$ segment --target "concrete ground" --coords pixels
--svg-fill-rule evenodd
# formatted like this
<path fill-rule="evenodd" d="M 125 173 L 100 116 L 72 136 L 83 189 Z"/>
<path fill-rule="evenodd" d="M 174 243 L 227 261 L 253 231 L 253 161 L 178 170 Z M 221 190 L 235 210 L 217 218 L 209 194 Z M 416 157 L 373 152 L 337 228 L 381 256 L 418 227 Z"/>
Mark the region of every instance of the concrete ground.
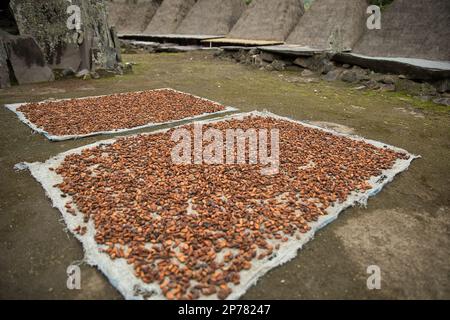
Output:
<path fill-rule="evenodd" d="M 247 292 L 243 299 L 317 299 L 321 298 L 342 299 L 450 299 L 450 109 L 438 106 L 398 93 L 363 91 L 342 83 L 302 83 L 296 74 L 289 72 L 267 72 L 215 58 L 211 53 L 195 52 L 181 54 L 125 55 L 125 60 L 137 62 L 134 74 L 99 80 L 69 80 L 16 87 L 0 91 L 0 104 L 56 98 L 77 97 L 164 87 L 170 87 L 212 99 L 245 111 L 266 109 L 277 114 L 303 120 L 316 121 L 403 148 L 423 157 L 413 163 L 410 169 L 399 176 L 378 195 L 370 200 L 367 207 L 346 210 L 339 219 L 321 231 L 292 261 L 272 270 Z M 82 289 L 71 291 L 66 288 L 66 270 L 69 265 L 84 258 L 81 244 L 65 231 L 58 211 L 52 207 L 43 190 L 27 171 L 14 172 L 13 165 L 22 161 L 43 161 L 61 152 L 109 137 L 101 136 L 73 141 L 54 143 L 47 141 L 42 135 L 34 134 L 9 111 L 0 107 L 0 130 L 3 137 L 0 141 L 0 274 L 0 298 L 49 299 L 122 299 L 120 295 L 100 272 L 82 263 Z M 368 290 L 366 284 L 368 275 L 366 271 L 369 264 L 381 267 L 382 283 L 381 290 Z"/>

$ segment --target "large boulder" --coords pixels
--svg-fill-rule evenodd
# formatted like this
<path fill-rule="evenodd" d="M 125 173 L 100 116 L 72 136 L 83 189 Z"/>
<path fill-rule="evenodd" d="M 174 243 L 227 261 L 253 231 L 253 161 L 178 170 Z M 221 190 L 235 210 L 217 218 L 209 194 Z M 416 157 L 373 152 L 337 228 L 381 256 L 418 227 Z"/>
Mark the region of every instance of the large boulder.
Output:
<path fill-rule="evenodd" d="M 9 81 L 9 69 L 7 64 L 9 62 L 15 78 L 19 84 L 53 81 L 55 79 L 52 71 L 47 64 L 40 48 L 34 39 L 29 36 L 14 36 L 0 31 L 0 43 L 2 43 L 4 53 L 0 53 L 2 66 L 5 62 L 7 73 L 4 77 L 8 77 L 7 81 L 1 80 L 8 86 Z"/>
<path fill-rule="evenodd" d="M 8 65 L 8 61 L 7 54 L 4 42 L 1 38 L 0 41 L 0 89 L 10 87 L 10 77 Z"/>
<path fill-rule="evenodd" d="M 20 34 L 32 36 L 43 51 L 46 62 L 54 69 L 69 69 L 76 72 L 86 69 L 92 71 L 99 69 L 116 69 L 119 63 L 118 48 L 114 46 L 114 39 L 108 24 L 105 3 L 101 0 L 74 0 L 70 2 L 66 0 L 11 0 L 10 6 L 16 20 Z M 81 25 L 69 27 L 74 12 L 73 8 L 79 8 Z"/>

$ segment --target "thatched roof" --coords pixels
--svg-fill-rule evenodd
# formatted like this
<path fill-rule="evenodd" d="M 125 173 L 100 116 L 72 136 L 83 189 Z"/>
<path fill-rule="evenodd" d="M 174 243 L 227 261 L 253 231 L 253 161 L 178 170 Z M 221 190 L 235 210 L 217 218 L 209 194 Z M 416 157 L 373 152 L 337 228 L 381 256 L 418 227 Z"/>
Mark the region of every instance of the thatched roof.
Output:
<path fill-rule="evenodd" d="M 239 19 L 246 8 L 246 6 L 243 0 L 199 0 L 193 7 L 177 29 L 175 33 L 182 34 L 192 34 L 215 35 L 227 35 L 231 29 Z"/>
<path fill-rule="evenodd" d="M 163 0 L 110 0 L 106 1 L 108 13 L 109 25 L 115 26 L 118 33 L 125 34 L 138 34 L 143 32 L 150 22 L 162 1 Z"/>
<path fill-rule="evenodd" d="M 173 34 L 186 16 L 190 10 L 195 4 L 198 0 L 164 0 L 160 6 L 152 19 L 147 27 L 144 31 L 145 34 Z"/>
<path fill-rule="evenodd" d="M 253 0 L 248 8 L 233 28 L 228 36 L 232 38 L 236 38 L 262 40 L 279 40 L 284 41 L 298 22 L 304 12 L 303 0 Z"/>
<path fill-rule="evenodd" d="M 418 58 L 434 60 L 443 60 L 450 61 L 450 0 L 434 0 L 430 1 L 418 0 L 396 0 L 382 12 L 381 30 L 367 30 L 361 40 L 354 48 L 354 52 L 365 55 L 381 57 L 397 57 Z"/>
<path fill-rule="evenodd" d="M 353 46 L 363 33 L 366 26 L 366 10 L 368 6 L 367 0 L 314 0 L 310 8 L 308 9 L 286 41 L 291 44 L 297 44 L 317 49 L 330 49 L 339 50 L 352 48 Z"/>

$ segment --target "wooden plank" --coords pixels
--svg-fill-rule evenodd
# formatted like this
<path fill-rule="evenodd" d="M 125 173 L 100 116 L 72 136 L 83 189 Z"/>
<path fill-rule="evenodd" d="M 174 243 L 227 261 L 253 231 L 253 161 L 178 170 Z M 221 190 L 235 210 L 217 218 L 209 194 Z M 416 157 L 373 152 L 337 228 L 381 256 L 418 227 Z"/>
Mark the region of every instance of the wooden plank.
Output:
<path fill-rule="evenodd" d="M 209 39 L 200 41 L 203 43 L 207 43 L 215 45 L 232 45 L 253 46 L 262 46 L 277 45 L 285 43 L 281 41 L 271 40 L 262 40 L 246 39 L 224 38 L 217 38 L 213 39 Z"/>

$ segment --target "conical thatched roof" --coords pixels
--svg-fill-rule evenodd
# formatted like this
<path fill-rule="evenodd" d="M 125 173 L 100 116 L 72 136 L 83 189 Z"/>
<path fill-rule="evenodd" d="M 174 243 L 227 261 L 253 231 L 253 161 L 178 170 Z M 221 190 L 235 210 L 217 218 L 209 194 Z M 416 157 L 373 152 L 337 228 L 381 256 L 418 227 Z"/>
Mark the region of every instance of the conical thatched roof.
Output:
<path fill-rule="evenodd" d="M 147 27 L 144 31 L 145 34 L 173 34 L 191 9 L 195 4 L 198 0 L 164 0 L 160 6 L 152 19 Z"/>
<path fill-rule="evenodd" d="M 175 33 L 182 34 L 218 35 L 227 35 L 231 29 L 239 19 L 246 8 L 246 6 L 243 0 L 199 0 L 193 7 L 177 29 Z"/>
<path fill-rule="evenodd" d="M 231 31 L 228 37 L 235 38 L 261 40 L 277 40 L 284 41 L 298 22 L 304 12 L 303 0 L 253 0 L 249 7 L 238 21 Z"/>
<path fill-rule="evenodd" d="M 314 0 L 311 6 L 300 20 L 298 24 L 286 40 L 287 43 L 307 46 L 317 49 L 330 49 L 339 50 L 352 48 L 355 43 L 363 34 L 367 19 L 366 10 L 368 6 L 367 0 Z"/>
<path fill-rule="evenodd" d="M 150 22 L 162 1 L 163 0 L 107 0 L 108 18 L 110 25 L 115 26 L 118 33 L 125 34 L 138 34 L 143 32 Z"/>
<path fill-rule="evenodd" d="M 400 57 L 450 61 L 450 0 L 434 0 L 430 1 L 416 0 L 396 0 L 382 12 L 381 30 L 367 30 L 361 40 L 354 48 L 355 53 L 379 57 Z"/>

